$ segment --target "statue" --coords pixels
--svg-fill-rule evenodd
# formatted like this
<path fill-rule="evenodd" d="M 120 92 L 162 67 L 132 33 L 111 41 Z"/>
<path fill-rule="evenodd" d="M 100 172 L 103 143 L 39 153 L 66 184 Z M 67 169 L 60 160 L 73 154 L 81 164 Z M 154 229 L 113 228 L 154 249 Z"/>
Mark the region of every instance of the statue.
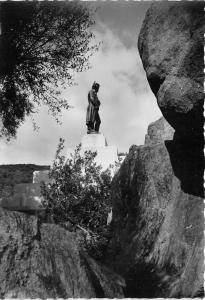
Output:
<path fill-rule="evenodd" d="M 88 94 L 88 104 L 86 118 L 87 132 L 88 134 L 95 133 L 99 133 L 99 129 L 101 121 L 100 119 L 99 112 L 99 107 L 101 103 L 100 102 L 98 98 L 97 94 L 99 90 L 100 85 L 98 83 L 94 82 L 91 89 Z"/>

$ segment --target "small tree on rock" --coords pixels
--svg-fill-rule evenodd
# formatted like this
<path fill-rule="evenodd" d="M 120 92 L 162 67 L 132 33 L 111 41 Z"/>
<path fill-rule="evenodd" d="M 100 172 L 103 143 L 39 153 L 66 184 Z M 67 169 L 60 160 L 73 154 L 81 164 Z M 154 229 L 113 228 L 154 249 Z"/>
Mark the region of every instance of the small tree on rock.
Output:
<path fill-rule="evenodd" d="M 96 164 L 95 160 L 96 152 L 87 151 L 84 155 L 80 155 L 81 146 L 76 147 L 74 154 L 66 161 L 66 158 L 61 153 L 64 147 L 64 142 L 61 138 L 56 154 L 56 158 L 50 171 L 50 177 L 53 182 L 43 186 L 44 205 L 47 211 L 47 214 L 51 216 L 56 223 L 60 223 L 70 221 L 75 224 L 82 226 L 87 229 L 98 233 L 103 231 L 106 227 L 107 215 L 110 208 L 110 201 L 111 173 L 110 169 L 103 171 L 101 166 Z"/>

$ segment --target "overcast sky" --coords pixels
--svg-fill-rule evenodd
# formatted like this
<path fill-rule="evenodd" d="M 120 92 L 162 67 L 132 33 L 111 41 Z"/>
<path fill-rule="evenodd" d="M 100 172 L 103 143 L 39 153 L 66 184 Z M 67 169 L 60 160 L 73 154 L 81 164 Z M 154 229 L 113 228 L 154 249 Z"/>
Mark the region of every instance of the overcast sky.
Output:
<path fill-rule="evenodd" d="M 117 145 L 119 152 L 128 152 L 130 146 L 134 144 L 141 145 L 144 143 L 144 138 L 148 124 L 158 119 L 161 115 L 154 96 L 149 87 L 143 67 L 138 53 L 137 44 L 138 35 L 147 9 L 150 5 L 150 2 L 133 1 L 133 2 L 122 1 L 112 2 L 104 2 L 98 1 L 88 5 L 97 5 L 98 9 L 96 15 L 96 24 L 93 29 L 96 37 L 96 41 L 102 41 L 99 51 L 91 58 L 91 64 L 92 68 L 86 72 L 76 75 L 75 79 L 78 85 L 74 87 L 66 89 L 65 95 L 69 103 L 73 108 L 68 111 L 64 112 L 61 120 L 64 124 L 58 125 L 52 117 L 48 115 L 47 110 L 44 106 L 35 118 L 40 128 L 37 132 L 33 132 L 32 121 L 28 118 L 18 131 L 17 139 L 7 143 L 1 140 L 0 149 L 0 164 L 34 163 L 39 164 L 51 164 L 60 136 L 66 140 L 66 147 L 73 148 L 80 143 L 82 137 L 86 132 L 86 127 L 85 122 L 87 102 L 87 94 L 94 80 L 101 84 L 98 95 L 101 102 L 100 113 L 102 123 L 100 130 L 106 137 L 109 145 Z"/>

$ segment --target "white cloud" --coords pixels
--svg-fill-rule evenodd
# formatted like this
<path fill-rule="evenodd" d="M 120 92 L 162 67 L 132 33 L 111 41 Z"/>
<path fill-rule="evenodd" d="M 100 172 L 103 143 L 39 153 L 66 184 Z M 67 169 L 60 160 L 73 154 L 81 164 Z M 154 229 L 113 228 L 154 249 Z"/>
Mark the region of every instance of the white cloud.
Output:
<path fill-rule="evenodd" d="M 48 114 L 47 109 L 42 108 L 36 119 L 41 129 L 37 133 L 33 131 L 31 122 L 28 120 L 20 127 L 16 141 L 12 141 L 9 145 L 3 144 L 0 149 L 0 164 L 7 163 L 27 163 L 50 164 L 54 156 L 59 137 L 66 138 L 66 147 L 74 147 L 79 144 L 82 137 L 86 132 L 85 118 L 87 103 L 87 94 L 94 80 L 100 83 L 99 98 L 101 101 L 100 114 L 102 122 L 101 126 L 101 130 L 107 138 L 109 144 L 115 144 L 120 151 L 127 151 L 132 144 L 143 144 L 146 131 L 148 124 L 152 122 L 161 116 L 154 97 L 148 85 L 138 52 L 137 47 L 131 47 L 127 48 L 119 37 L 113 34 L 110 28 L 99 22 L 97 27 L 99 30 L 95 32 L 97 41 L 103 41 L 99 51 L 91 58 L 92 68 L 86 72 L 76 75 L 76 80 L 78 85 L 64 91 L 64 95 L 68 98 L 69 104 L 75 107 L 63 113 L 62 119 L 63 125 L 59 126 Z"/>

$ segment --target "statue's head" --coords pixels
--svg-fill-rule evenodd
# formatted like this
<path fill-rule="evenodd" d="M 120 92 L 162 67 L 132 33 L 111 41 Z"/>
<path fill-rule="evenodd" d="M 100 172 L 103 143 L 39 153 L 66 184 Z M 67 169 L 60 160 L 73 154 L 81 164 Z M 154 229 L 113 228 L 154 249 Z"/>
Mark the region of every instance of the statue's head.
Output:
<path fill-rule="evenodd" d="M 92 89 L 93 89 L 97 92 L 98 92 L 100 85 L 100 84 L 94 81 L 93 86 L 92 84 Z"/>

